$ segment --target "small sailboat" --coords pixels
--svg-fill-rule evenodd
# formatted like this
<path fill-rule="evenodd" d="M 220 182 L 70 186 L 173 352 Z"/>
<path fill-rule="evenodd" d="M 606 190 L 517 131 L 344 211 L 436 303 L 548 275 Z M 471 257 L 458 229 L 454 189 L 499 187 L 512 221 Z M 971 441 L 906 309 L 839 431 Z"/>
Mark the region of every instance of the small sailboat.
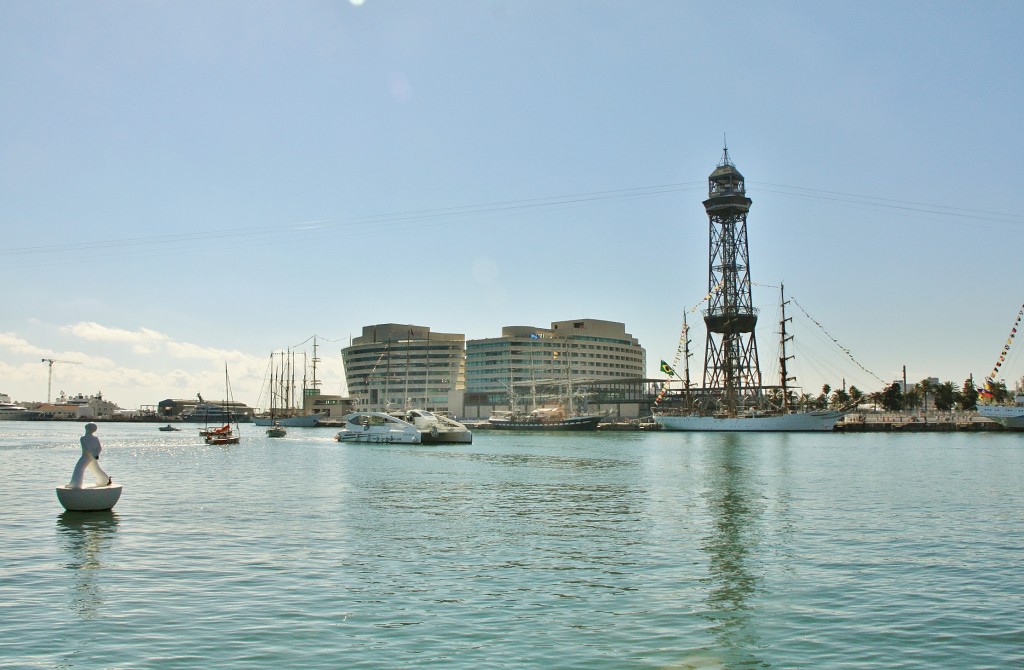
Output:
<path fill-rule="evenodd" d="M 271 425 L 266 432 L 267 436 L 273 438 L 278 438 L 285 437 L 287 433 L 286 429 L 281 425 L 279 421 L 274 418 L 275 408 L 275 396 L 274 389 L 271 387 L 270 398 L 270 409 Z"/>
<path fill-rule="evenodd" d="M 207 428 L 205 432 L 205 443 L 212 445 L 219 445 L 238 444 L 240 441 L 240 430 L 236 419 L 229 408 L 229 423 L 226 423 L 219 428 L 211 429 Z M 225 386 L 227 406 L 230 408 L 232 397 L 227 366 L 225 363 Z"/>

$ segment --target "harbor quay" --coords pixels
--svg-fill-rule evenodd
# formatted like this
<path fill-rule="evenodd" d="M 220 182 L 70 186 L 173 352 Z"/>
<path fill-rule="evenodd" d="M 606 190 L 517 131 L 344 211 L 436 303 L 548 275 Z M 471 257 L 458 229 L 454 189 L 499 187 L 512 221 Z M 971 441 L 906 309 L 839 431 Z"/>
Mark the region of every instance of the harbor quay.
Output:
<path fill-rule="evenodd" d="M 846 414 L 836 425 L 833 432 L 842 433 L 868 433 L 889 432 L 893 433 L 926 432 L 1017 432 L 970 410 L 964 412 L 939 414 L 903 413 L 873 413 L 855 412 Z M 170 418 L 152 415 L 116 416 L 90 418 L 93 422 L 136 423 L 184 423 L 178 418 Z M 597 427 L 602 430 L 659 430 L 659 425 L 643 420 L 615 420 L 611 418 Z M 469 419 L 464 422 L 475 430 L 490 428 L 484 419 Z M 335 428 L 343 424 L 339 421 L 325 418 L 314 427 Z M 86 419 L 66 416 L 35 419 L 39 421 L 82 421 Z"/>
<path fill-rule="evenodd" d="M 972 412 L 942 413 L 881 413 L 859 412 L 849 413 L 834 427 L 836 432 L 856 433 L 875 432 L 951 432 L 1011 431 L 995 421 Z"/>

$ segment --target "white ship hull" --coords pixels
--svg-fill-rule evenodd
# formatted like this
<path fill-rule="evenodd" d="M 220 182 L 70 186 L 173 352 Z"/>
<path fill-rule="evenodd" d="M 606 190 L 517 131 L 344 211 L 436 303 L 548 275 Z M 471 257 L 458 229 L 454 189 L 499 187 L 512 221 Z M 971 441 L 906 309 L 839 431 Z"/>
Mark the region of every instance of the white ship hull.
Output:
<path fill-rule="evenodd" d="M 412 409 L 399 415 L 401 419 L 414 425 L 420 433 L 422 444 L 472 444 L 473 434 L 465 425 L 445 416 L 421 409 Z"/>
<path fill-rule="evenodd" d="M 669 415 L 655 416 L 655 420 L 664 430 L 677 431 L 748 432 L 825 432 L 832 431 L 835 425 L 843 416 L 843 412 L 833 411 L 815 411 L 799 413 L 727 418 L 708 416 L 673 416 Z"/>
<path fill-rule="evenodd" d="M 978 405 L 977 410 L 979 416 L 988 418 L 1000 424 L 1009 429 L 1024 429 L 1024 406 L 1002 405 Z"/>
<path fill-rule="evenodd" d="M 414 425 L 383 412 L 359 412 L 350 414 L 345 417 L 346 424 L 336 436 L 336 441 L 343 442 L 379 444 L 422 444 L 421 434 Z"/>

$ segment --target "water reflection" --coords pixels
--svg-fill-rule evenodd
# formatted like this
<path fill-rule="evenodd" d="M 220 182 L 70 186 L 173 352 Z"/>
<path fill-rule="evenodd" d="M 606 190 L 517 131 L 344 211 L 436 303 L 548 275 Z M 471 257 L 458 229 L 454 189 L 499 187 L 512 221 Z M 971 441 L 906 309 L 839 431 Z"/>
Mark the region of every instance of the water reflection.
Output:
<path fill-rule="evenodd" d="M 69 556 L 66 568 L 74 572 L 69 602 L 72 610 L 84 618 L 93 618 L 104 601 L 100 577 L 103 571 L 102 554 L 112 542 L 116 534 L 118 518 L 112 510 L 97 512 L 64 512 L 58 517 L 57 528 L 59 537 Z"/>
<path fill-rule="evenodd" d="M 749 655 L 761 645 L 752 618 L 755 605 L 750 601 L 762 587 L 757 553 L 761 544 L 758 522 L 764 510 L 763 496 L 749 461 L 753 456 L 745 446 L 742 434 L 720 435 L 720 443 L 710 445 L 705 496 L 711 519 L 711 531 L 703 538 L 702 547 L 709 559 L 709 569 L 706 617 L 710 620 L 720 648 L 743 654 L 740 667 L 760 666 L 761 662 Z"/>

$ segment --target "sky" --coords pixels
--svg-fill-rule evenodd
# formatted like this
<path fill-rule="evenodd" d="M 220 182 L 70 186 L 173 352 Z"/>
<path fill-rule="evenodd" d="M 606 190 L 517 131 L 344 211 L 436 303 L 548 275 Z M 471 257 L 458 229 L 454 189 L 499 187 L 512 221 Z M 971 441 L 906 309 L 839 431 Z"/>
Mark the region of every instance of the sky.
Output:
<path fill-rule="evenodd" d="M 9 0 L 0 4 L 0 257 L 4 294 L 0 320 L 0 392 L 26 403 L 65 393 L 102 394 L 125 409 L 153 405 L 166 398 L 223 398 L 227 367 L 234 399 L 266 408 L 265 382 L 271 354 L 290 349 L 310 359 L 316 335 L 323 392 L 344 392 L 340 350 L 368 324 L 410 323 L 472 339 L 500 336 L 502 327 L 584 318 L 622 322 L 647 351 L 648 373 L 657 378 L 661 359 L 681 365 L 680 334 L 684 313 L 690 326 L 691 376 L 701 375 L 705 335 L 699 309 L 708 287 L 707 177 L 719 163 L 725 143 L 753 201 L 747 222 L 761 370 L 769 382 L 777 359 L 779 284 L 785 284 L 797 382 L 815 394 L 824 383 L 875 391 L 897 379 L 979 380 L 993 371 L 1024 301 L 1015 249 L 1024 249 L 1024 191 L 1021 187 L 1024 2 L 785 2 L 423 1 L 370 0 L 65 2 Z M 1012 385 L 1024 372 L 1013 347 L 997 374 Z"/>

